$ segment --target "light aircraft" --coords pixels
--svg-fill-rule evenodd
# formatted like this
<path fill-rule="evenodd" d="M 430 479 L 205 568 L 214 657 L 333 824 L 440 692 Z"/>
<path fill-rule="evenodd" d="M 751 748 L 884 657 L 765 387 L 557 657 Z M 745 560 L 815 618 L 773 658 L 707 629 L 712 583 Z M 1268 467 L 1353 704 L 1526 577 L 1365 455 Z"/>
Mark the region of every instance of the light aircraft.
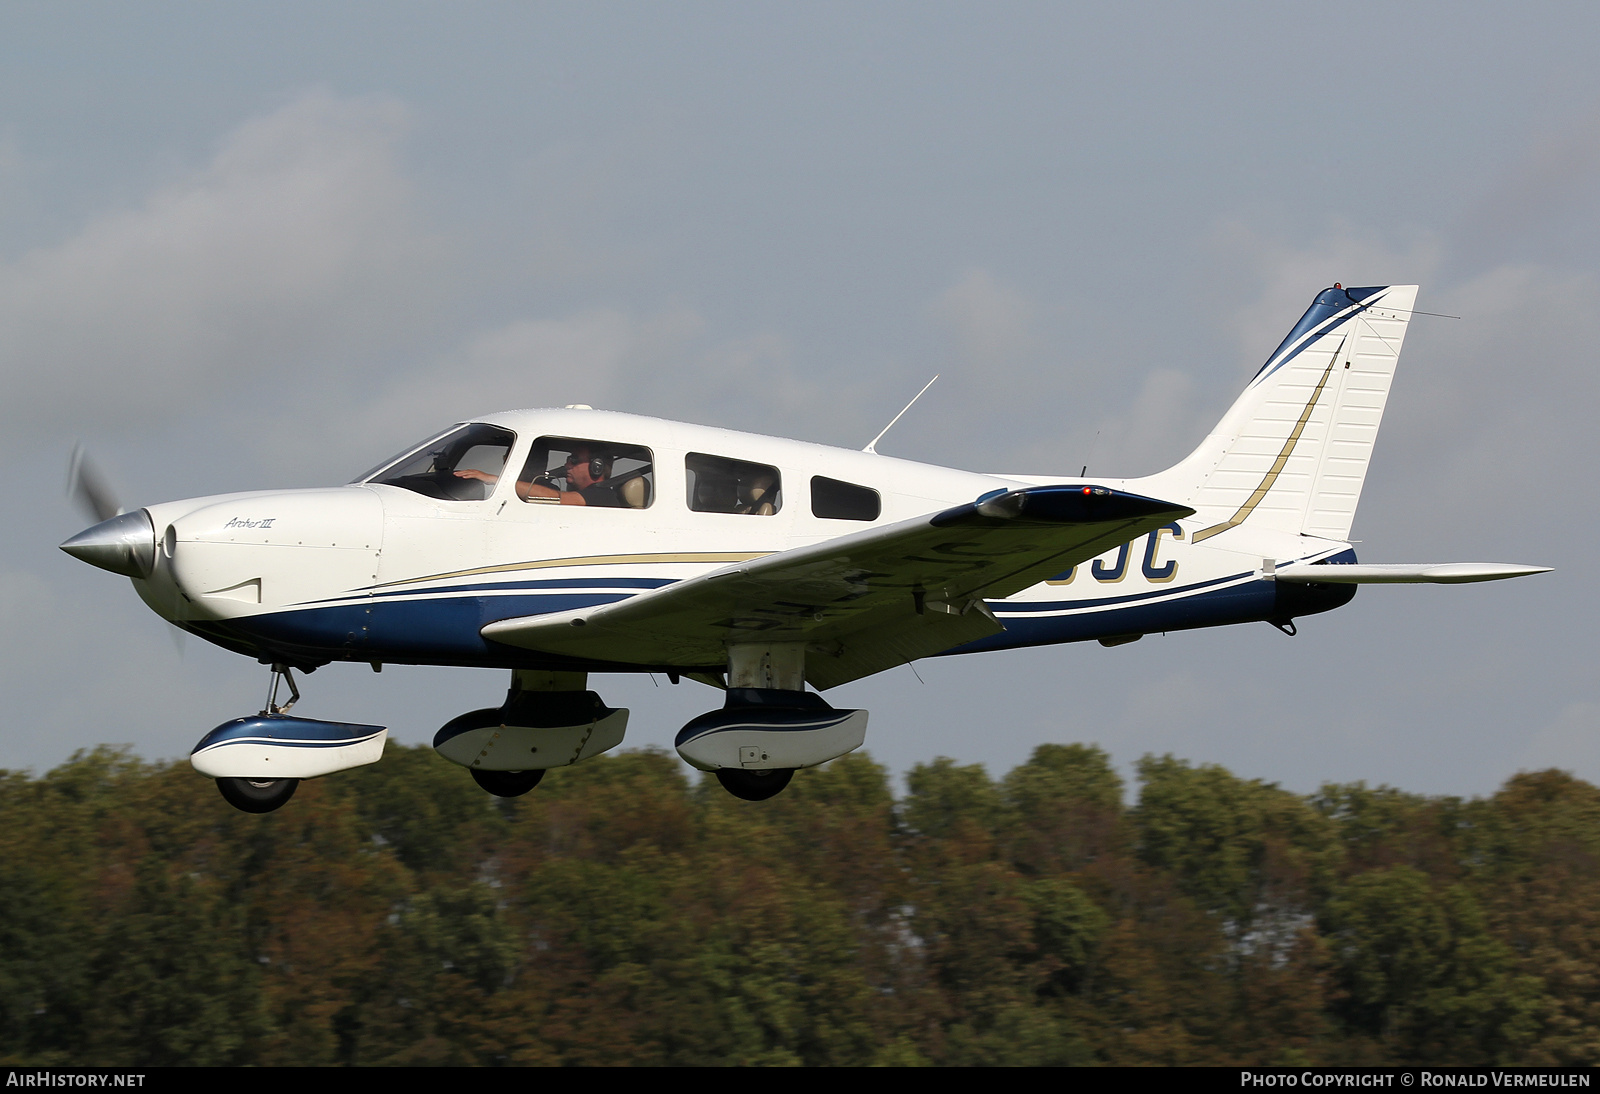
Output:
<path fill-rule="evenodd" d="M 103 520 L 61 545 L 72 556 L 127 577 L 153 611 L 185 631 L 272 666 L 266 709 L 220 725 L 197 744 L 190 761 L 238 808 L 263 814 L 285 804 L 301 780 L 379 760 L 387 729 L 290 715 L 299 694 L 292 675 L 336 661 L 495 667 L 511 670 L 503 704 L 457 716 L 438 731 L 433 746 L 492 794 L 515 797 L 532 789 L 548 769 L 583 761 L 622 743 L 629 715 L 588 690 L 588 673 L 658 672 L 723 688 L 724 706 L 691 720 L 675 738 L 679 754 L 742 799 L 763 800 L 782 790 L 796 769 L 822 764 L 863 744 L 868 712 L 833 708 L 817 692 L 925 657 L 1088 640 L 1114 646 L 1155 632 L 1263 621 L 1294 634 L 1296 618 L 1342 606 L 1363 583 L 1480 581 L 1543 572 L 1543 567 L 1468 563 L 1377 565 L 1358 563 L 1348 538 L 1417 287 L 1334 287 L 1322 291 L 1203 443 L 1174 467 L 1141 479 L 969 473 L 858 451 L 581 407 L 501 412 L 450 427 L 340 487 L 217 495 L 120 511 L 88 467 L 78 464 L 74 487 Z"/>

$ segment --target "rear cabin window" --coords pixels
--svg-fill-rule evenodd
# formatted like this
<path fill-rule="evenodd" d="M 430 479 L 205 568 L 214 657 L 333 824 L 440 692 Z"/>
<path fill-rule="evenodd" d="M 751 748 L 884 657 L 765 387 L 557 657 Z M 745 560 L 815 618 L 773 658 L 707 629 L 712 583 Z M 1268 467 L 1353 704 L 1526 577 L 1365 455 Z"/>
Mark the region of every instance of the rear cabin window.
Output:
<path fill-rule="evenodd" d="M 536 438 L 517 481 L 516 494 L 528 503 L 560 504 L 639 509 L 648 508 L 654 500 L 653 454 L 646 448 L 597 439 L 550 437 Z"/>
<path fill-rule="evenodd" d="M 772 515 L 781 508 L 781 476 L 776 467 L 700 453 L 691 453 L 686 456 L 687 502 L 691 511 L 753 515 Z"/>
<path fill-rule="evenodd" d="M 877 490 L 821 476 L 811 478 L 811 500 L 813 516 L 821 518 L 866 521 L 875 521 L 881 515 L 881 499 Z"/>

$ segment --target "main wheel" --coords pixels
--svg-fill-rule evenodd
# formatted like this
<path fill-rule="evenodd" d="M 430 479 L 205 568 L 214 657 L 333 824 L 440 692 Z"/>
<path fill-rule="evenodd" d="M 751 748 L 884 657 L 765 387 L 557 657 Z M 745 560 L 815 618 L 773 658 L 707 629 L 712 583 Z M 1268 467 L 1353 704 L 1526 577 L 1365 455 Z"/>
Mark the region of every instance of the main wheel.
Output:
<path fill-rule="evenodd" d="M 523 771 L 493 771 L 470 768 L 470 773 L 475 782 L 483 789 L 493 795 L 501 797 L 516 797 L 526 794 L 538 785 L 545 773 L 544 769 L 538 769 Z"/>
<path fill-rule="evenodd" d="M 294 795 L 300 779 L 257 780 L 227 777 L 219 777 L 215 781 L 219 791 L 227 802 L 242 811 L 255 814 L 265 814 L 276 810 L 282 806 Z"/>
<path fill-rule="evenodd" d="M 789 785 L 795 769 L 781 769 L 756 771 L 739 769 L 721 768 L 716 771 L 716 778 L 728 792 L 741 799 L 748 801 L 764 801 L 776 795 Z"/>

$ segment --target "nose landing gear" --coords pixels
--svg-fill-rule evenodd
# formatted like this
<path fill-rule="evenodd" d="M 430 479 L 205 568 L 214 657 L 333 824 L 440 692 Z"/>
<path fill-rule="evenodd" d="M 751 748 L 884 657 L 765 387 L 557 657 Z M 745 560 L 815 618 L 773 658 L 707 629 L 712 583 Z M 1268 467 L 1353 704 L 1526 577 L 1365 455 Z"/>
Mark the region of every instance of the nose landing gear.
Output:
<path fill-rule="evenodd" d="M 241 811 L 258 814 L 269 813 L 283 806 L 294 794 L 300 781 L 380 760 L 387 734 L 386 727 L 315 720 L 292 716 L 288 712 L 301 697 L 288 666 L 274 663 L 266 707 L 256 716 L 231 720 L 215 728 L 196 745 L 190 756 L 191 765 L 200 773 L 214 779 L 223 798 Z M 280 685 L 287 684 L 290 696 L 287 703 L 278 704 Z"/>

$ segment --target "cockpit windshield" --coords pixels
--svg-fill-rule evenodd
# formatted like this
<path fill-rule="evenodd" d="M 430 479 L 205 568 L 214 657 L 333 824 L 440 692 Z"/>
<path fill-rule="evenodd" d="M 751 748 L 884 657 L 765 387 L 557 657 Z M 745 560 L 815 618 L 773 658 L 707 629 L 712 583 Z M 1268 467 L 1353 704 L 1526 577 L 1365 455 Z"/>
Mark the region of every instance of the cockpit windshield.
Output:
<path fill-rule="evenodd" d="M 401 487 L 436 499 L 470 501 L 484 500 L 492 493 L 515 441 L 515 434 L 508 429 L 481 423 L 469 423 L 452 429 L 410 449 L 354 480 Z"/>

